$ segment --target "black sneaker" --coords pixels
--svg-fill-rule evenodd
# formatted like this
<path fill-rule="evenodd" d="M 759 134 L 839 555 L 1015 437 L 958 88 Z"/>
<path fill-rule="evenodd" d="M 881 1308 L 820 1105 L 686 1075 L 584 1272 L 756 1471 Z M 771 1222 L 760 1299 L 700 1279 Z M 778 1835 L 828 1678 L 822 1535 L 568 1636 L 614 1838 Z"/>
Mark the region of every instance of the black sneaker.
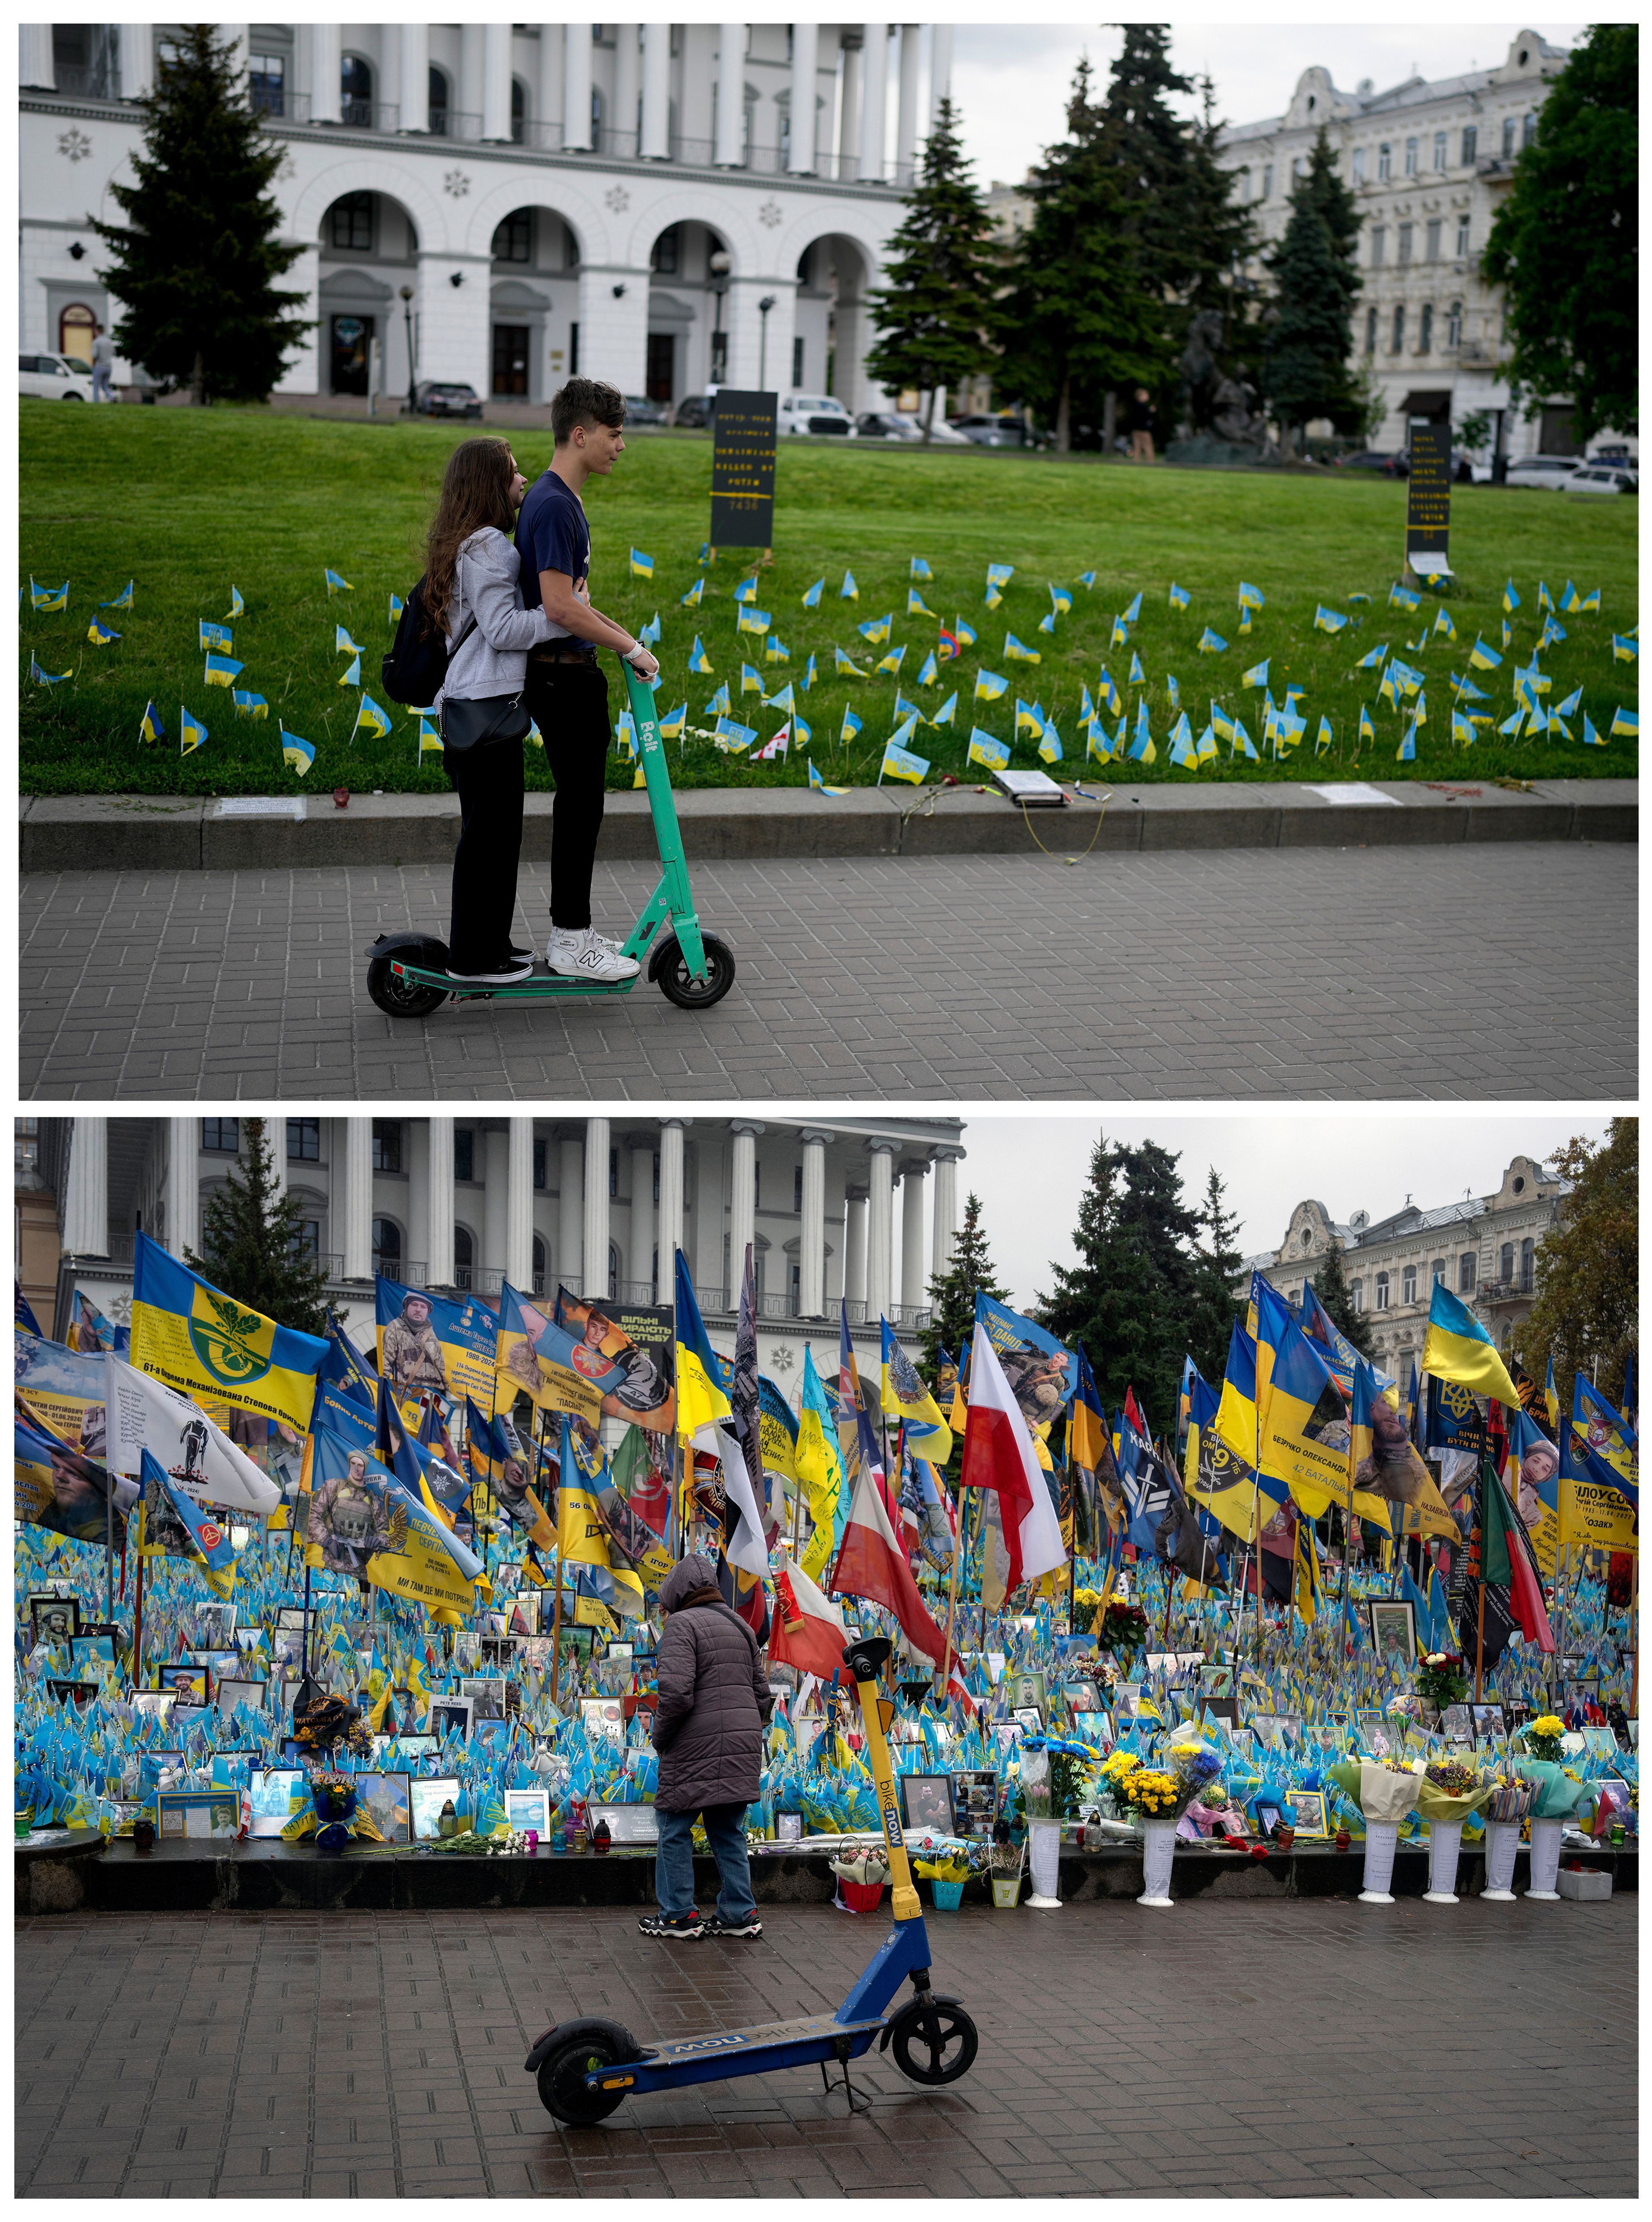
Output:
<path fill-rule="evenodd" d="M 474 971 L 462 972 L 454 970 L 449 977 L 464 985 L 494 987 L 517 983 L 531 976 L 534 961 L 531 953 L 512 953 L 504 962 Z"/>
<path fill-rule="evenodd" d="M 718 1938 L 754 1939 L 762 1937 L 763 1929 L 761 1921 L 755 1911 L 742 1921 L 729 1923 L 714 1914 L 707 1918 L 700 1932 L 705 1936 Z"/>
<path fill-rule="evenodd" d="M 707 1924 L 699 1913 L 681 1916 L 669 1916 L 657 1913 L 644 1916 L 638 1923 L 639 1933 L 646 1936 L 673 1941 L 695 1939 L 706 1933 Z"/>

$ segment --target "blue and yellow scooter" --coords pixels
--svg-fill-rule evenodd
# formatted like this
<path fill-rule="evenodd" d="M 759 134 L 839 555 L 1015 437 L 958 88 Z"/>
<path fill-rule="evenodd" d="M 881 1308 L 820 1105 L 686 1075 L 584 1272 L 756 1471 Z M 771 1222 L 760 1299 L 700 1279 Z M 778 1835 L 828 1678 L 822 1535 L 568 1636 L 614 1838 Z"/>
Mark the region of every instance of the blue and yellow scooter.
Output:
<path fill-rule="evenodd" d="M 414 932 L 380 936 L 368 950 L 367 990 L 377 1007 L 396 1019 L 425 1017 L 451 996 L 455 1001 L 493 999 L 507 1002 L 625 995 L 643 976 L 656 983 L 668 1000 L 684 1010 L 705 1011 L 721 1001 L 733 983 L 736 961 L 726 942 L 702 927 L 694 909 L 686 858 L 653 695 L 629 666 L 622 663 L 661 862 L 661 879 L 625 944 L 623 954 L 638 961 L 640 971 L 615 982 L 594 982 L 537 969 L 531 976 L 509 986 L 477 988 L 455 982 L 449 970 L 449 946 L 435 936 Z"/>
<path fill-rule="evenodd" d="M 927 1930 L 904 1845 L 886 1736 L 895 1709 L 878 1692 L 877 1678 L 891 1651 L 888 1639 L 857 1640 L 842 1654 L 857 1685 L 867 1753 L 876 1787 L 893 1883 L 894 1926 L 836 2012 L 644 2045 L 621 2024 L 602 2018 L 579 2018 L 559 2024 L 537 2038 L 525 2061 L 546 2110 L 563 2123 L 587 2126 L 612 2115 L 625 2097 L 817 2062 L 828 2091 L 832 2088 L 826 2062 L 839 2062 L 851 2112 L 871 2103 L 850 2083 L 846 2064 L 879 2044 L 908 2078 L 929 2087 L 950 2084 L 968 2072 L 979 2049 L 977 2028 L 959 2001 L 933 1991 Z M 888 2019 L 885 2012 L 908 1977 L 915 1994 Z"/>

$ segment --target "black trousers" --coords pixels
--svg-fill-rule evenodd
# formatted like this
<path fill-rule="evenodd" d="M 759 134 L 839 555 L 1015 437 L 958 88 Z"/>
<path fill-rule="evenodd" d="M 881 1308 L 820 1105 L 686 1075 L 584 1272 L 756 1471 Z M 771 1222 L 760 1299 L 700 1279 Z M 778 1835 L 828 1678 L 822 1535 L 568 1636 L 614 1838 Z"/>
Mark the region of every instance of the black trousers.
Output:
<path fill-rule="evenodd" d="M 453 868 L 449 957 L 455 970 L 468 973 L 490 970 L 506 957 L 511 944 L 523 825 L 524 779 L 522 742 L 485 742 L 461 751 L 444 748 L 443 765 L 461 801 L 462 831 Z"/>
<path fill-rule="evenodd" d="M 526 703 L 543 736 L 547 763 L 556 790 L 553 813 L 550 914 L 558 929 L 578 931 L 591 926 L 590 894 L 595 853 L 604 812 L 606 757 L 610 738 L 607 681 L 595 663 L 549 662 L 530 659 L 527 668 Z"/>

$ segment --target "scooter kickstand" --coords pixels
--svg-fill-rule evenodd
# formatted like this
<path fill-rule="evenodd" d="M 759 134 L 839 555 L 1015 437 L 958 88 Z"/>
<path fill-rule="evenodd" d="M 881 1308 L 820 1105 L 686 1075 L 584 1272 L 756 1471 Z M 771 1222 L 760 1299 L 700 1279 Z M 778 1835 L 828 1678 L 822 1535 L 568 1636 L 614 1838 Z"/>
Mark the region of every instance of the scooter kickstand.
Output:
<path fill-rule="evenodd" d="M 870 2111 L 872 2104 L 870 2097 L 857 2091 L 851 2081 L 848 2071 L 849 2053 L 845 2050 L 839 2055 L 845 2093 L 848 2101 L 851 2117 L 860 2112 Z M 829 2076 L 826 2062 L 819 2062 L 826 2094 L 830 2098 L 835 2087 Z"/>

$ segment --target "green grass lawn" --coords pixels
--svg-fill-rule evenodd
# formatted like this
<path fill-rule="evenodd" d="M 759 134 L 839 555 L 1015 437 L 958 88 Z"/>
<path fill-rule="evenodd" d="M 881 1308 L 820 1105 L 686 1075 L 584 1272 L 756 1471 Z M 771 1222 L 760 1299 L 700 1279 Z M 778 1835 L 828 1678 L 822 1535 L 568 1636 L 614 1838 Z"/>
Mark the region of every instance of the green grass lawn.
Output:
<path fill-rule="evenodd" d="M 1570 742 L 1479 737 L 1472 750 L 1450 743 L 1450 693 L 1477 632 L 1500 644 L 1505 580 L 1522 597 L 1502 668 L 1473 676 L 1492 699 L 1468 706 L 1500 721 L 1512 710 L 1511 673 L 1539 638 L 1538 582 L 1602 591 L 1599 615 L 1561 617 L 1567 637 L 1542 655 L 1555 703 L 1574 690 L 1603 738 L 1617 707 L 1636 705 L 1636 666 L 1614 662 L 1610 637 L 1636 622 L 1637 505 L 1476 486 L 1455 489 L 1452 531 L 1455 644 L 1433 633 L 1434 597 L 1414 613 L 1386 606 L 1402 554 L 1405 487 L 1366 478 L 1181 471 L 1014 455 L 781 445 L 773 566 L 760 572 L 757 599 L 791 656 L 770 666 L 736 630 L 735 589 L 751 567 L 736 550 L 699 568 L 709 516 L 710 440 L 638 435 L 609 481 L 590 480 L 594 601 L 635 629 L 660 614 L 663 712 L 687 700 L 690 727 L 713 725 L 701 707 L 727 679 L 735 715 L 767 741 L 784 717 L 740 690 L 741 662 L 755 662 L 770 694 L 818 661 L 815 685 L 797 697 L 815 764 L 839 784 L 875 781 L 899 689 L 930 712 L 958 691 L 952 729 L 920 726 L 910 744 L 939 774 L 963 771 L 971 725 L 1013 741 L 1015 697 L 1039 701 L 1066 751 L 1058 774 L 1099 781 L 1412 775 L 1424 779 L 1635 773 L 1636 742 Z M 254 411 L 72 407 L 21 402 L 21 572 L 43 587 L 70 583 L 66 612 L 21 612 L 21 784 L 25 792 L 265 793 L 318 788 L 446 789 L 438 759 L 417 762 L 417 727 L 378 683 L 390 599 L 420 574 L 422 542 L 455 427 L 311 419 Z M 1170 676 L 1198 735 L 1215 700 L 1260 743 L 1262 694 L 1241 688 L 1241 673 L 1266 658 L 1275 701 L 1299 684 L 1307 737 L 1280 763 L 1220 756 L 1197 774 L 1169 765 Z M 1146 701 L 1158 763 L 1086 767 L 1078 703 L 1106 665 L 1135 733 L 1138 699 Z M 1412 766 L 1395 763 L 1403 723 L 1356 662 L 1380 643 L 1426 675 L 1429 714 Z M 681 785 L 804 783 L 804 755 L 757 765 L 690 735 L 669 756 Z M 236 715 L 229 691 L 204 685 L 198 620 L 225 621 L 234 584 L 246 606 L 232 627 L 239 686 L 267 698 L 267 721 Z M 834 644 L 874 665 L 856 624 L 892 612 L 901 677 L 834 677 Z M 387 738 L 349 740 L 361 696 L 337 683 L 350 658 L 334 650 L 339 623 L 361 644 L 365 689 L 394 719 Z M 979 639 L 928 688 L 915 683 L 942 621 L 973 625 Z M 280 725 L 316 745 L 314 767 L 301 782 L 281 759 Z M 521 432 L 516 453 L 530 480 L 550 461 L 550 434 Z M 204 748 L 179 755 L 180 703 L 210 729 Z M 933 573 L 919 589 L 935 618 L 905 615 L 913 556 Z M 1140 592 L 1142 612 L 1122 650 L 1109 645 L 1114 618 Z M 1016 567 L 997 611 L 983 606 L 988 562 Z M 1266 596 L 1247 636 L 1237 631 L 1241 579 Z M 1042 635 L 1052 583 L 1072 590 L 1073 610 Z M 1004 660 L 1006 630 L 1042 653 L 1039 666 Z M 1009 680 L 1000 700 L 974 701 L 979 668 Z M 1320 602 L 1352 619 L 1335 637 L 1312 629 Z M 689 677 L 687 659 L 698 632 L 714 675 Z M 139 738 L 151 699 L 166 728 L 159 745 Z M 632 545 L 654 556 L 651 582 L 628 575 Z M 1358 750 L 1360 704 L 1372 706 L 1378 738 Z M 87 626 L 99 614 L 121 637 L 93 646 Z M 1196 650 L 1207 624 L 1228 643 L 1219 655 Z M 342 573 L 355 591 L 328 597 L 323 568 Z M 1320 716 L 1329 718 L 1335 746 L 1314 756 Z M 846 707 L 864 722 L 847 748 L 839 738 Z M 529 783 L 549 786 L 543 757 L 529 750 Z M 135 581 L 130 611 L 98 611 Z M 703 576 L 703 604 L 684 610 L 678 599 Z M 1037 744 L 1022 737 L 1012 760 L 1036 765 Z M 857 604 L 839 597 L 845 568 L 859 583 Z M 32 683 L 30 657 L 66 682 Z M 820 608 L 802 607 L 804 591 L 825 576 Z M 610 784 L 629 787 L 632 772 L 615 757 Z M 1172 581 L 1191 595 L 1185 610 L 1170 606 Z"/>

